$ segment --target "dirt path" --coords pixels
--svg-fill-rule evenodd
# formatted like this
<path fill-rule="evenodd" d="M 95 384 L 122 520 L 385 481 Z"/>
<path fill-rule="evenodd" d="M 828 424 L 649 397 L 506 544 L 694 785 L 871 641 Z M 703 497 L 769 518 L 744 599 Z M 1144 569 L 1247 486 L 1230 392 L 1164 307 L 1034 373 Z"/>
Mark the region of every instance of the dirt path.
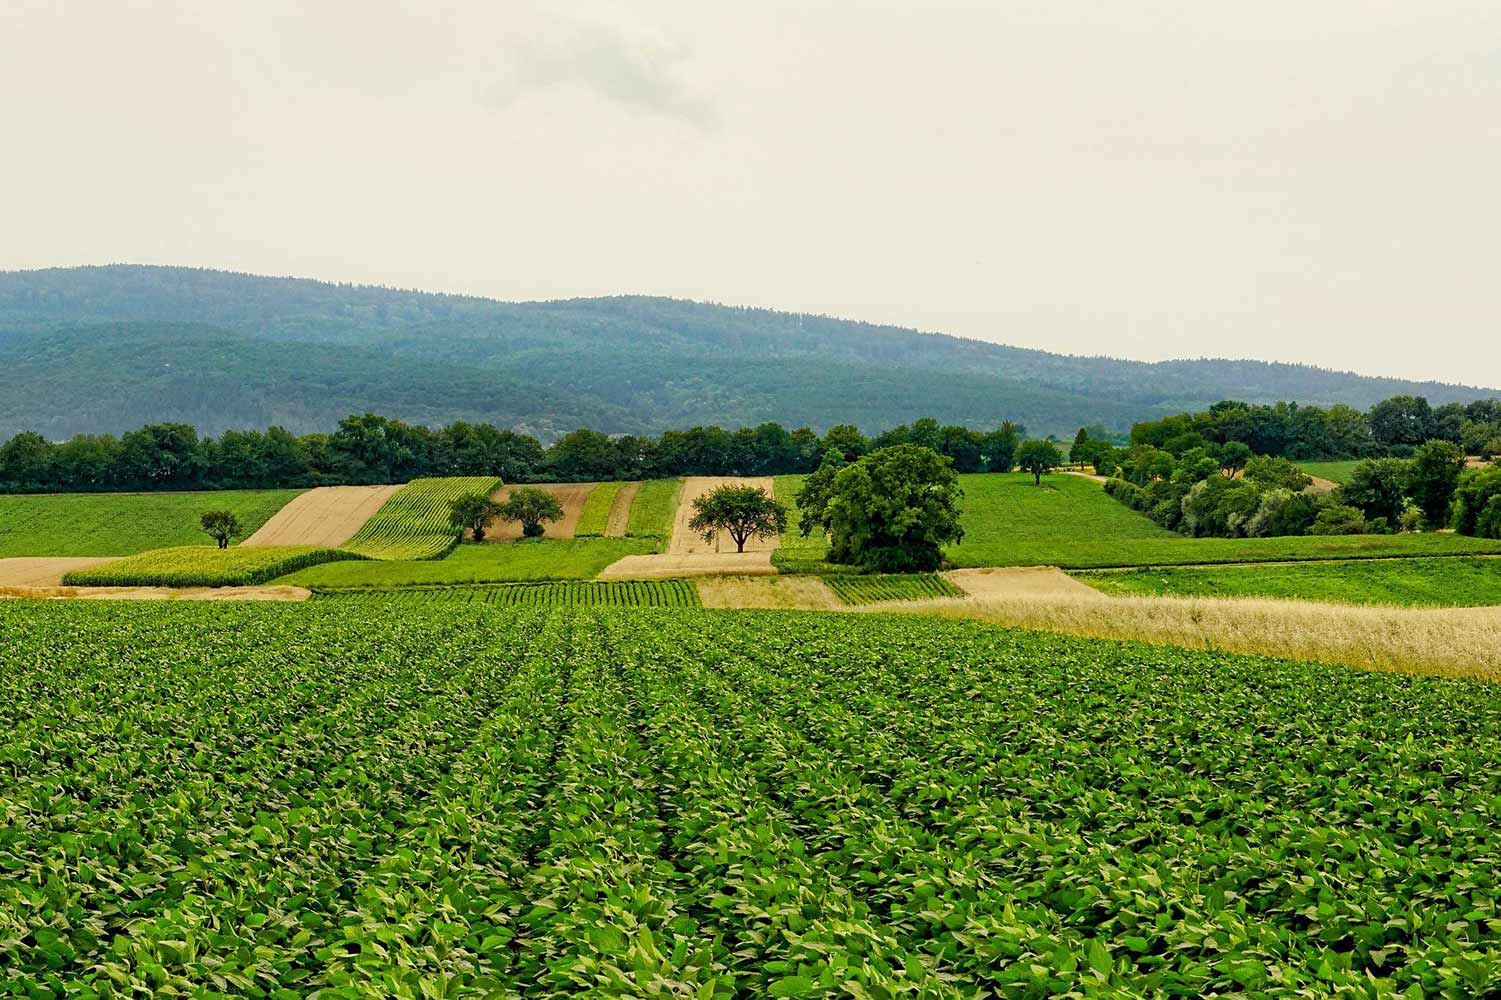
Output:
<path fill-rule="evenodd" d="M 704 538 L 691 530 L 688 525 L 694 515 L 692 501 L 723 485 L 748 486 L 760 487 L 769 495 L 774 496 L 774 480 L 770 477 L 689 477 L 685 479 L 667 554 L 679 556 L 729 553 L 736 554 L 735 542 L 724 531 L 711 543 L 705 542 Z M 754 537 L 746 541 L 745 553 L 769 553 L 779 546 L 779 536 L 764 540 Z"/>
<path fill-rule="evenodd" d="M 65 574 L 74 570 L 85 569 L 112 561 L 115 557 L 20 557 L 0 559 L 0 587 L 59 587 Z"/>
<path fill-rule="evenodd" d="M 301 587 L 280 585 L 276 586 L 205 588 L 116 587 L 8 586 L 0 586 L 0 599 L 93 599 L 118 600 L 243 601 L 301 602 L 311 597 L 311 592 Z"/>
<path fill-rule="evenodd" d="M 300 545 L 336 547 L 348 541 L 381 506 L 401 487 L 396 485 L 320 487 L 310 490 L 294 498 L 242 544 L 247 546 Z"/>
<path fill-rule="evenodd" d="M 628 529 L 630 512 L 642 484 L 638 482 L 630 482 L 623 485 L 617 493 L 608 516 L 605 536 L 614 538 L 625 537 Z"/>
<path fill-rule="evenodd" d="M 544 522 L 546 538 L 569 539 L 575 537 L 577 526 L 588 496 L 599 484 L 595 483 L 558 483 L 554 484 L 521 484 L 503 487 L 494 495 L 497 502 L 504 502 L 515 489 L 525 486 L 539 489 L 556 497 L 563 509 L 563 518 L 554 522 Z M 522 528 L 519 522 L 496 519 L 486 526 L 485 542 L 504 542 L 522 538 Z"/>
<path fill-rule="evenodd" d="M 1008 567 L 953 570 L 943 574 L 970 597 L 983 598 L 1052 597 L 1068 596 L 1105 599 L 1100 592 L 1054 567 Z"/>
<path fill-rule="evenodd" d="M 1089 480 L 1098 483 L 1103 484 L 1108 481 L 1106 477 L 1093 473 L 1087 473 L 1082 471 L 1065 469 L 1059 471 L 1066 475 L 1070 475 Z"/>
<path fill-rule="evenodd" d="M 666 579 L 703 576 L 736 575 L 775 575 L 777 571 L 771 562 L 770 551 L 737 553 L 731 551 L 727 553 L 709 552 L 685 555 L 667 554 L 626 556 L 607 567 L 597 576 L 598 580 Z"/>

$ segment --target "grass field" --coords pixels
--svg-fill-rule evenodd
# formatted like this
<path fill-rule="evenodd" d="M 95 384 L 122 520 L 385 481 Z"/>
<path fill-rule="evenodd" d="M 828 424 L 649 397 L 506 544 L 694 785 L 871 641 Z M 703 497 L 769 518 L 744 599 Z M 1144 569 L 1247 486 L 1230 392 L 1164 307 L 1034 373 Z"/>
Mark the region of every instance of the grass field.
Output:
<path fill-rule="evenodd" d="M 1501 558 L 1457 558 L 1439 559 L 1399 559 L 1303 563 L 1297 565 L 1189 567 L 1083 573 L 1075 574 L 1096 588 L 1109 594 L 1159 594 L 1185 596 L 1262 596 L 1357 604 L 1454 607 L 1501 605 Z"/>
<path fill-rule="evenodd" d="M 661 479 L 644 481 L 631 508 L 626 535 L 631 538 L 655 540 L 658 551 L 664 551 L 671 537 L 673 524 L 683 485 L 681 479 Z"/>
<path fill-rule="evenodd" d="M 440 559 L 457 544 L 458 534 L 448 521 L 453 500 L 468 494 L 492 495 L 500 486 L 500 479 L 491 477 L 443 477 L 414 479 L 398 491 L 377 511 L 342 548 L 374 559 L 391 560 Z"/>
<path fill-rule="evenodd" d="M 387 591 L 347 591 L 320 593 L 319 600 L 363 601 L 376 608 L 402 607 L 435 603 L 505 607 L 613 607 L 622 608 L 645 607 L 692 608 L 702 607 L 695 582 L 687 580 L 641 580 L 604 582 L 578 581 L 475 586 L 422 588 Z"/>
<path fill-rule="evenodd" d="M 189 545 L 215 546 L 214 540 L 199 531 L 199 515 L 208 510 L 228 510 L 236 514 L 243 528 L 241 538 L 248 537 L 302 490 L 245 490 L 179 493 L 0 495 L 0 557 L 25 556 L 122 556 L 156 548 Z"/>
<path fill-rule="evenodd" d="M 964 592 L 944 578 L 936 574 L 868 574 L 864 575 L 828 575 L 823 581 L 845 605 L 860 605 L 891 601 L 905 601 L 964 596 Z"/>
<path fill-rule="evenodd" d="M 816 571 L 823 567 L 822 562 L 828 553 L 828 541 L 821 529 L 816 529 L 806 538 L 801 535 L 798 526 L 802 514 L 795 499 L 806 477 L 802 475 L 777 476 L 774 481 L 774 491 L 776 499 L 788 506 L 788 531 L 781 536 L 779 547 L 772 555 L 773 563 L 783 572 L 797 572 Z"/>
<path fill-rule="evenodd" d="M 63 577 L 66 586 L 105 586 L 214 587 L 257 585 L 303 568 L 343 560 L 359 561 L 364 558 L 342 550 L 302 546 L 233 547 L 222 550 L 213 547 L 188 546 L 152 550 L 86 569 L 74 570 Z"/>
<path fill-rule="evenodd" d="M 1356 465 L 1360 464 L 1360 460 L 1341 460 L 1337 461 L 1303 461 L 1296 464 L 1309 475 L 1328 480 L 1342 485 L 1348 482 L 1350 474 Z"/>
<path fill-rule="evenodd" d="M 600 483 L 588 495 L 575 530 L 575 537 L 604 537 L 607 528 L 610 510 L 619 492 L 627 484 L 618 481 Z"/>
<path fill-rule="evenodd" d="M 925 617 L 754 612 L 504 609 L 336 600 L 273 606 L 7 602 L 0 609 L 0 729 L 5 735 L 7 821 L 0 842 L 4 979 L 17 995 L 509 996 L 890 997 L 1488 996 L 1501 987 L 1495 858 L 1501 854 L 1494 761 L 1501 757 L 1501 686 L 1026 633 Z"/>
<path fill-rule="evenodd" d="M 324 588 L 378 588 L 553 580 L 589 579 L 623 556 L 653 552 L 654 542 L 642 539 L 545 539 L 459 546 L 445 558 L 436 560 L 387 560 L 318 566 L 295 573 L 277 582 Z"/>

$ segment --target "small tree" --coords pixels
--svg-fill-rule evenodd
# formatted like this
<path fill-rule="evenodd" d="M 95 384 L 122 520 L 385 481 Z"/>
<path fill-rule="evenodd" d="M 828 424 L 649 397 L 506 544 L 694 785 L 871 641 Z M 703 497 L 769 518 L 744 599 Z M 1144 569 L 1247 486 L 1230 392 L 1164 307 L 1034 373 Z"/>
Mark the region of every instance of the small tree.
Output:
<path fill-rule="evenodd" d="M 523 536 L 527 538 L 541 537 L 544 533 L 543 521 L 559 521 L 563 516 L 563 510 L 557 498 L 544 490 L 534 487 L 523 487 L 513 491 L 505 502 L 499 506 L 497 513 L 501 518 L 521 522 Z"/>
<path fill-rule="evenodd" d="M 745 543 L 752 537 L 767 539 L 785 532 L 788 522 L 788 512 L 786 506 L 775 500 L 761 487 L 724 484 L 695 499 L 692 504 L 695 513 L 689 524 L 690 529 L 698 533 L 708 542 L 712 542 L 722 529 L 736 542 L 737 552 L 743 552 Z"/>
<path fill-rule="evenodd" d="M 461 532 L 466 529 L 470 531 L 475 542 L 482 542 L 485 536 L 486 526 L 501 514 L 500 505 L 496 503 L 488 496 L 470 493 L 456 498 L 453 502 L 450 513 L 450 524 Z"/>
<path fill-rule="evenodd" d="M 200 530 L 214 538 L 220 549 L 226 549 L 231 539 L 241 533 L 242 528 L 235 514 L 229 511 L 210 511 L 202 514 L 200 518 Z"/>
<path fill-rule="evenodd" d="M 1253 456 L 1252 449 L 1241 441 L 1230 441 L 1221 448 L 1219 458 L 1220 467 L 1230 478 L 1234 478 L 1238 472 L 1244 469 Z"/>
<path fill-rule="evenodd" d="M 1029 440 L 1022 443 L 1016 452 L 1016 463 L 1020 469 L 1034 476 L 1035 485 L 1040 486 L 1042 476 L 1052 471 L 1062 464 L 1063 458 L 1059 450 L 1052 442 L 1044 440 Z"/>

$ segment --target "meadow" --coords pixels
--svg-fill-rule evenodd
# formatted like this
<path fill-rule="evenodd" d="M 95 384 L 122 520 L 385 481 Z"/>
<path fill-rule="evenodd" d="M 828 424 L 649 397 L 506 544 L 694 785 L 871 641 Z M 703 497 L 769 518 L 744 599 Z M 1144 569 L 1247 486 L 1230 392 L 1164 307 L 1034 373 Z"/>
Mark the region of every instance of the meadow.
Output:
<path fill-rule="evenodd" d="M 626 537 L 655 540 L 658 552 L 664 550 L 671 536 L 674 519 L 682 489 L 682 481 L 678 479 L 658 479 L 643 482 L 630 509 Z"/>
<path fill-rule="evenodd" d="M 1107 594 L 1151 594 L 1200 597 L 1219 596 L 1255 596 L 1357 604 L 1379 604 L 1403 606 L 1466 607 L 1501 605 L 1501 559 L 1491 557 L 1443 558 L 1313 562 L 1295 565 L 1269 565 L 1161 568 L 1079 573 L 1074 575 Z"/>
<path fill-rule="evenodd" d="M 627 485 L 623 481 L 602 482 L 592 490 L 585 501 L 579 520 L 575 528 L 575 537 L 605 537 L 611 508 L 621 489 Z"/>
<path fill-rule="evenodd" d="M 99 494 L 0 495 L 0 558 L 15 556 L 50 556 L 69 557 L 130 555 L 150 549 L 190 545 L 215 546 L 215 541 L 199 530 L 199 515 L 210 510 L 231 510 L 243 528 L 242 538 L 249 536 L 302 490 L 229 490 L 208 492 Z"/>
<path fill-rule="evenodd" d="M 1501 687 L 1022 632 L 925 617 L 674 610 L 447 608 L 399 599 L 369 614 L 370 601 L 337 599 L 285 606 L 9 602 L 0 606 L 0 723 L 7 766 L 0 848 L 0 974 L 19 995 L 224 994 L 359 996 L 1148 996 L 1483 996 L 1501 988 L 1496 760 L 1501 753 Z"/>
<path fill-rule="evenodd" d="M 319 588 L 374 588 L 495 583 L 501 582 L 588 579 L 623 556 L 653 552 L 657 544 L 652 539 L 608 538 L 544 539 L 460 545 L 441 560 L 386 560 L 344 564 L 334 563 L 301 570 L 276 582 Z"/>
<path fill-rule="evenodd" d="M 1334 461 L 1301 461 L 1297 463 L 1302 470 L 1312 476 L 1328 480 L 1341 485 L 1347 483 L 1354 468 L 1360 464 L 1361 460 L 1336 460 Z"/>
<path fill-rule="evenodd" d="M 365 557 L 343 550 L 302 546 L 275 546 L 233 547 L 221 550 L 213 547 L 187 546 L 152 550 L 85 569 L 72 570 L 63 577 L 65 586 L 221 587 L 258 585 L 307 567 L 339 561 L 362 561 Z"/>

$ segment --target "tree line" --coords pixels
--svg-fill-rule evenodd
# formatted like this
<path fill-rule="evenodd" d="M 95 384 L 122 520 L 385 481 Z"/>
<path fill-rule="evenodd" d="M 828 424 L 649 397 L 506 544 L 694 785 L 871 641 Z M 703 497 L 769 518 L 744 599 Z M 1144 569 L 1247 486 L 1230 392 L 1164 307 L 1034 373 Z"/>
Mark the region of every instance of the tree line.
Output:
<path fill-rule="evenodd" d="M 365 413 L 342 419 L 333 433 L 295 435 L 281 427 L 200 436 L 193 426 L 177 423 L 152 424 L 121 435 L 81 435 L 56 443 L 30 431 L 17 434 L 0 447 L 0 492 L 164 491 L 239 488 L 293 488 L 402 482 L 425 476 L 497 476 L 507 483 L 631 480 L 690 475 L 770 475 L 812 472 L 832 450 L 849 463 L 879 448 L 916 443 L 948 458 L 957 472 L 1011 471 L 1026 428 L 1008 421 L 989 431 L 979 431 L 926 418 L 868 437 L 853 425 L 836 425 L 821 435 L 806 427 L 790 430 L 775 422 L 731 431 L 715 426 L 668 431 L 658 436 L 608 435 L 589 429 L 576 430 L 546 448 L 534 437 L 483 423 L 454 422 L 436 429 Z"/>

